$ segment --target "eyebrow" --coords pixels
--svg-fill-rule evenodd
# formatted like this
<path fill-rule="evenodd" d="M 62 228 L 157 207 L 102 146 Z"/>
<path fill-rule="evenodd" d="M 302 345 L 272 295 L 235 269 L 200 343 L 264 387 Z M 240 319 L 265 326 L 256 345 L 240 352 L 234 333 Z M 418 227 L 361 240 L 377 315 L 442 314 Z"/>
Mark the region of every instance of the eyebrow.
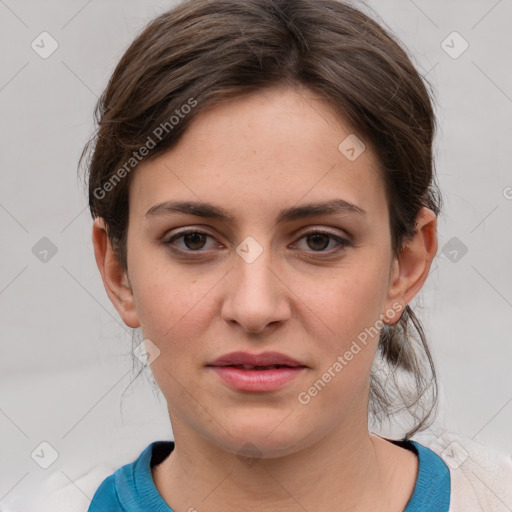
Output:
<path fill-rule="evenodd" d="M 358 206 L 342 199 L 334 199 L 326 202 L 313 203 L 281 209 L 278 214 L 276 223 L 291 221 L 313 216 L 319 215 L 343 213 L 354 213 L 362 216 L 366 216 L 366 211 Z M 218 206 L 208 203 L 202 202 L 180 201 L 167 201 L 155 205 L 146 212 L 145 216 L 156 216 L 177 213 L 189 214 L 205 218 L 222 220 L 223 221 L 234 222 L 234 217 L 226 210 Z"/>

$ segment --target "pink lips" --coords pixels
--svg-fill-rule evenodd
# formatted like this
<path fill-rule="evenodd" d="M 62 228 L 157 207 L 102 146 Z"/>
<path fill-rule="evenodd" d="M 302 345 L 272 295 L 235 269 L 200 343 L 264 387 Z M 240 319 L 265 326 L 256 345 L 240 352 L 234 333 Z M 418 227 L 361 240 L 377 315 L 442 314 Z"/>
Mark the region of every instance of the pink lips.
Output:
<path fill-rule="evenodd" d="M 218 358 L 207 366 L 211 369 L 229 386 L 241 391 L 269 391 L 277 389 L 289 382 L 309 368 L 293 358 L 277 352 L 266 352 L 259 354 L 252 354 L 245 352 L 233 352 Z"/>

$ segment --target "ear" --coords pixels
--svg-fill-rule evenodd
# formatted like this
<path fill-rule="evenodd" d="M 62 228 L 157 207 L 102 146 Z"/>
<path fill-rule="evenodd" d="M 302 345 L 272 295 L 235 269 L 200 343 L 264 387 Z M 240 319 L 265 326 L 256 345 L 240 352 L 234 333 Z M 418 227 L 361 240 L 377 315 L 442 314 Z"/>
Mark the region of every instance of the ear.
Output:
<path fill-rule="evenodd" d="M 419 212 L 416 219 L 416 231 L 413 237 L 405 242 L 398 256 L 393 261 L 390 277 L 386 307 L 388 313 L 392 311 L 392 315 L 384 315 L 384 322 L 391 325 L 397 322 L 406 305 L 412 300 L 422 287 L 427 277 L 438 247 L 437 232 L 437 219 L 435 213 L 424 206 Z"/>
<path fill-rule="evenodd" d="M 133 328 L 138 328 L 140 324 L 136 310 L 133 292 L 129 283 L 127 273 L 123 271 L 118 259 L 113 250 L 109 239 L 106 232 L 104 221 L 100 216 L 93 221 L 92 238 L 96 262 L 102 277 L 106 291 L 111 301 L 121 316 L 125 324 Z"/>

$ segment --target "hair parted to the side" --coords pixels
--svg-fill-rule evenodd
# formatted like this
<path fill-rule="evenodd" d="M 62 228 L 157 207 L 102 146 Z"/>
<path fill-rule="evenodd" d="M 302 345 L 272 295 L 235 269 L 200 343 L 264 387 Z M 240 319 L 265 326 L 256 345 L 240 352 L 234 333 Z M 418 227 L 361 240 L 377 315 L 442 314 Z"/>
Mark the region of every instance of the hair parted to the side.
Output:
<path fill-rule="evenodd" d="M 351 3 L 338 0 L 186 0 L 149 23 L 124 53 L 95 109 L 97 131 L 85 147 L 80 159 L 80 165 L 85 158 L 91 216 L 105 219 L 108 236 L 124 270 L 128 268 L 126 248 L 129 206 L 129 186 L 138 162 L 153 159 L 176 144 L 196 116 L 219 103 L 274 86 L 304 87 L 322 97 L 376 156 L 384 179 L 390 215 L 390 229 L 393 252 L 398 255 L 404 242 L 415 233 L 417 212 L 424 206 L 439 214 L 442 199 L 436 183 L 433 144 L 436 126 L 429 85 L 419 74 L 398 38 Z M 382 326 L 378 355 L 395 379 L 398 371 L 412 379 L 406 386 L 395 383 L 391 389 L 384 376 L 386 372 L 374 365 L 370 385 L 370 416 L 380 423 L 397 412 L 393 407 L 398 404 L 416 420 L 405 435 L 406 439 L 431 425 L 437 413 L 438 386 L 434 364 L 421 323 L 407 304 L 397 324 Z"/>

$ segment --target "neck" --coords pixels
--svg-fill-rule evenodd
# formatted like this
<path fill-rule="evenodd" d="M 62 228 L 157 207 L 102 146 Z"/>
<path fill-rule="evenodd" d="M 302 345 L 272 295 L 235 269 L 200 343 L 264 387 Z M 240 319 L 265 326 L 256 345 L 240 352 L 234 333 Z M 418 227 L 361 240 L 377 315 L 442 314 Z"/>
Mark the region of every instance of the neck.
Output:
<path fill-rule="evenodd" d="M 175 448 L 171 455 L 153 471 L 155 485 L 166 502 L 176 511 L 197 509 L 212 512 L 227 512 L 268 508 L 284 512 L 302 510 L 315 510 L 345 512 L 401 510 L 406 504 L 412 492 L 416 478 L 415 472 L 407 483 L 397 481 L 396 472 L 400 456 L 407 455 L 409 463 L 417 461 L 413 453 L 404 454 L 405 450 L 369 433 L 366 425 L 353 425 L 351 431 L 340 429 L 325 436 L 308 447 L 286 456 L 271 458 L 242 459 L 238 456 L 201 437 L 173 426 L 175 436 Z"/>

